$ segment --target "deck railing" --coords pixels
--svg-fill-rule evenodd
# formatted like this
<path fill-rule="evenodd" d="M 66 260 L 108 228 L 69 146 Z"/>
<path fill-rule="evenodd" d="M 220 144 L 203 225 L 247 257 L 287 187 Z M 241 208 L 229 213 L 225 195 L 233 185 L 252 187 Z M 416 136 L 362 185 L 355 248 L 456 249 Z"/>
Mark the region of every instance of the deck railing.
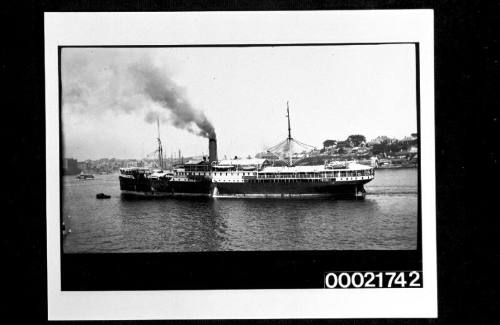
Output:
<path fill-rule="evenodd" d="M 318 175 L 316 176 L 297 175 L 282 175 L 277 174 L 273 175 L 267 175 L 247 176 L 243 176 L 243 179 L 302 179 L 323 180 L 328 181 L 337 179 L 360 180 L 373 178 L 373 175 L 352 175 L 338 176 L 330 175 L 324 176 Z"/>
<path fill-rule="evenodd" d="M 303 179 L 314 179 L 318 178 L 321 179 L 326 178 L 330 178 L 363 177 L 373 176 L 373 174 L 371 173 L 348 174 L 336 174 L 338 173 L 332 174 L 317 174 L 313 175 L 289 174 L 282 174 L 278 173 L 274 174 L 259 174 L 261 173 L 257 174 L 257 178 L 265 178 L 263 179 L 271 178 L 275 179 L 276 178 L 283 179 L 281 178 Z"/>

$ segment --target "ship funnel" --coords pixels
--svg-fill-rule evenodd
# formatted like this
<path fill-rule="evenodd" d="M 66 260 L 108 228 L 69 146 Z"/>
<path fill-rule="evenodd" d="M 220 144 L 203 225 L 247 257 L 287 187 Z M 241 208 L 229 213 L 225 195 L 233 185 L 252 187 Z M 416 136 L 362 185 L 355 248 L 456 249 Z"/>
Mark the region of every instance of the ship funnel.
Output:
<path fill-rule="evenodd" d="M 217 155 L 217 141 L 215 135 L 213 137 L 209 138 L 209 163 L 215 162 L 218 160 Z"/>

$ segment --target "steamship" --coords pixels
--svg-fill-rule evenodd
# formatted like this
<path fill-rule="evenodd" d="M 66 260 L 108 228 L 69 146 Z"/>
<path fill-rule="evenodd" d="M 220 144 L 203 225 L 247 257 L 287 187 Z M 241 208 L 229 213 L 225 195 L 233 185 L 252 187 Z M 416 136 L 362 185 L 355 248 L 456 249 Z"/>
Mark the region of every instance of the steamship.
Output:
<path fill-rule="evenodd" d="M 313 197 L 324 196 L 349 199 L 364 199 L 366 192 L 363 186 L 374 178 L 374 167 L 358 164 L 353 161 L 349 162 L 330 161 L 320 165 L 308 166 L 302 166 L 293 162 L 292 151 L 293 146 L 307 146 L 291 137 L 290 120 L 289 111 L 287 106 L 288 128 L 288 138 L 276 146 L 271 148 L 270 152 L 285 148 L 288 154 L 288 163 L 284 166 L 275 166 L 275 161 L 262 158 L 225 160 L 217 160 L 217 142 L 214 135 L 209 140 L 209 157 L 201 160 L 192 160 L 168 170 L 162 170 L 153 171 L 143 168 L 121 168 L 120 173 L 120 187 L 123 195 L 156 197 L 157 196 L 207 196 L 215 198 L 290 197 Z M 161 142 L 158 136 L 160 167 L 162 156 Z"/>

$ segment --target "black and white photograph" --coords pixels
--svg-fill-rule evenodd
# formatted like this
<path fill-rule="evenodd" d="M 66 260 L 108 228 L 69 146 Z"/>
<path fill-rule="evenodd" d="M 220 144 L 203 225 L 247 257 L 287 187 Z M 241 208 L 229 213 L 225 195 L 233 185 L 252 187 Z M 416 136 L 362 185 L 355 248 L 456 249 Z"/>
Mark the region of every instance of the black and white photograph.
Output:
<path fill-rule="evenodd" d="M 265 289 L 285 297 L 288 306 L 300 305 L 308 295 L 326 295 L 346 308 L 327 309 L 328 303 L 285 311 L 291 318 L 350 317 L 357 315 L 433 315 L 435 311 L 435 233 L 433 145 L 432 40 L 432 11 L 358 12 L 351 16 L 341 12 L 261 13 L 203 13 L 79 14 L 46 13 L 47 129 L 48 209 L 55 212 L 48 217 L 49 313 L 56 319 L 116 319 L 98 305 L 99 299 L 112 300 L 104 295 L 92 302 L 85 317 L 70 300 L 100 291 L 125 295 L 112 303 L 124 303 L 119 319 L 150 318 L 243 318 L 275 315 L 279 309 L 240 308 L 256 297 L 277 302 Z M 213 305 L 234 299 L 235 311 L 197 311 L 188 307 L 186 296 L 180 297 L 178 310 L 159 307 L 179 292 L 202 300 L 213 294 Z M 131 306 L 135 292 L 156 301 L 146 315 L 143 307 Z M 368 304 L 380 298 L 407 304 L 396 311 Z M 359 294 L 366 314 L 348 302 Z"/>
<path fill-rule="evenodd" d="M 61 109 L 63 250 L 68 253 L 184 251 L 413 249 L 417 248 L 419 142 L 417 125 L 416 76 L 416 44 L 365 44 L 359 45 L 314 45 L 298 46 L 109 48 L 65 47 L 61 48 Z"/>

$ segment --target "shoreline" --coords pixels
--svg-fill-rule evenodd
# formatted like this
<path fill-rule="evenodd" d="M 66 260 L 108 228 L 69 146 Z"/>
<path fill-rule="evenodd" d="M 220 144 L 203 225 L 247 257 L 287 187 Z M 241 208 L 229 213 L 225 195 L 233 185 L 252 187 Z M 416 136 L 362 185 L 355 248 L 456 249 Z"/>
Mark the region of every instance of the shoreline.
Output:
<path fill-rule="evenodd" d="M 393 166 L 379 166 L 374 168 L 377 169 L 407 169 L 418 168 L 418 165 L 406 166 L 397 166 L 391 165 Z"/>

